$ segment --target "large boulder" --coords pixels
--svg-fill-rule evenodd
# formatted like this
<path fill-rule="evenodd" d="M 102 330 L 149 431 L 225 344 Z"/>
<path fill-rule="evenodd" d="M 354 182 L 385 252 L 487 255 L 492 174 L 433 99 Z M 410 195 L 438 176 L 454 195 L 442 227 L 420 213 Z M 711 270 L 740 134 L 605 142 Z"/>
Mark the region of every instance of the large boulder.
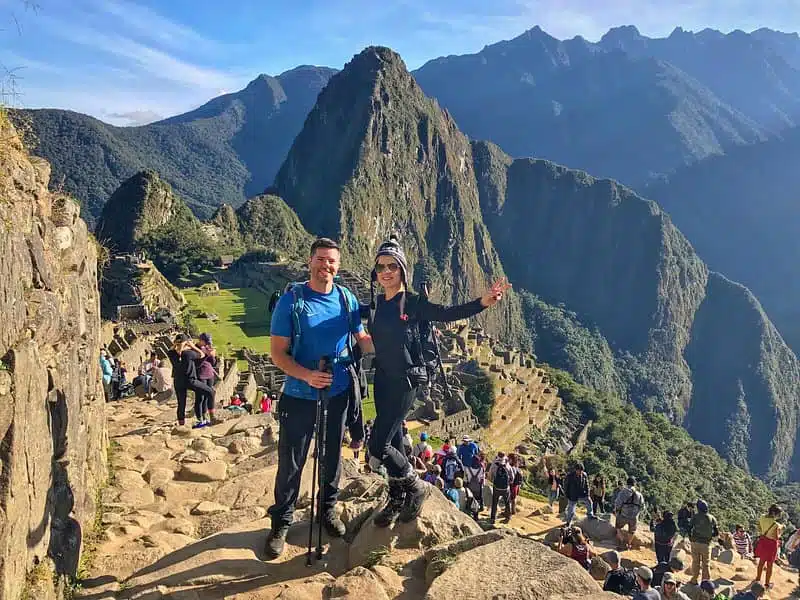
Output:
<path fill-rule="evenodd" d="M 396 522 L 393 526 L 384 528 L 375 526 L 371 518 L 367 518 L 354 538 L 349 551 L 349 563 L 351 567 L 363 565 L 374 550 L 383 547 L 390 549 L 397 548 L 427 548 L 443 542 L 475 534 L 481 533 L 482 529 L 471 517 L 461 512 L 437 490 L 426 483 L 428 494 L 419 517 L 408 523 Z"/>
<path fill-rule="evenodd" d="M 364 599 L 375 600 L 389 600 L 379 578 L 371 571 L 363 567 L 357 567 L 338 578 L 333 582 L 327 585 L 323 592 L 323 597 L 330 600 L 343 599 L 360 600 Z"/>
<path fill-rule="evenodd" d="M 526 538 L 509 536 L 496 542 L 483 545 L 458 555 L 444 571 L 434 580 L 425 596 L 425 600 L 435 600 L 452 597 L 454 590 L 458 590 L 458 600 L 484 600 L 489 597 L 507 600 L 609 600 L 620 599 L 617 595 L 605 592 L 577 562 L 552 551 L 541 543 Z"/>
<path fill-rule="evenodd" d="M 599 518 L 595 519 L 585 518 L 575 524 L 593 541 L 610 541 L 616 539 L 616 529 L 610 522 Z"/>

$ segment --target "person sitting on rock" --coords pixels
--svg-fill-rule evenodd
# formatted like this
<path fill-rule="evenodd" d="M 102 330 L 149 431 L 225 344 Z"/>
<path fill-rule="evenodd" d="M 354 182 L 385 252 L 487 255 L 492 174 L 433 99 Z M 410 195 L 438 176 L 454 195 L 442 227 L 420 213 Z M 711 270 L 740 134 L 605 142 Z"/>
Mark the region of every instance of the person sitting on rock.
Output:
<path fill-rule="evenodd" d="M 654 533 L 654 542 L 657 561 L 660 563 L 668 563 L 677 533 L 677 526 L 674 520 L 673 512 L 665 511 L 662 516 L 661 520 L 657 523 L 653 529 Z"/>
<path fill-rule="evenodd" d="M 633 600 L 660 600 L 660 593 L 651 586 L 653 575 L 652 571 L 648 567 L 640 566 L 635 569 L 634 572 L 639 590 L 634 593 Z"/>
<path fill-rule="evenodd" d="M 564 535 L 559 539 L 558 551 L 579 563 L 584 569 L 588 570 L 591 565 L 591 560 L 596 552 L 580 529 L 574 528 L 565 542 Z"/>
<path fill-rule="evenodd" d="M 753 549 L 752 539 L 749 533 L 745 530 L 743 525 L 739 524 L 736 524 L 734 533 L 732 537 L 736 550 L 742 559 L 749 559 L 752 557 Z"/>
<path fill-rule="evenodd" d="M 265 553 L 270 560 L 282 554 L 300 489 L 301 477 L 312 441 L 315 436 L 317 408 L 322 390 L 327 390 L 327 425 L 324 448 L 316 449 L 320 456 L 320 471 L 324 476 L 319 484 L 320 519 L 330 537 L 343 537 L 346 528 L 335 512 L 341 468 L 342 440 L 351 398 L 356 391 L 354 386 L 352 346 L 354 340 L 362 354 L 373 354 L 373 342 L 362 326 L 360 305 L 355 295 L 345 287 L 334 284 L 341 260 L 339 245 L 329 238 L 319 238 L 311 245 L 308 265 L 309 281 L 294 285 L 281 296 L 274 308 L 271 320 L 271 358 L 275 365 L 286 374 L 279 410 L 278 466 L 274 489 L 274 503 L 269 509 L 271 528 L 266 540 Z M 320 360 L 325 357 L 330 359 L 329 370 L 320 369 Z"/>
<path fill-rule="evenodd" d="M 369 316 L 369 330 L 374 340 L 375 354 L 374 392 L 376 415 L 370 443 L 371 466 L 384 465 L 389 481 L 388 501 L 372 520 L 378 526 L 390 526 L 398 519 L 402 522 L 410 522 L 420 514 L 429 489 L 418 477 L 403 451 L 401 425 L 413 404 L 417 388 L 427 384 L 429 377 L 420 342 L 420 322 L 450 322 L 472 317 L 497 304 L 511 287 L 505 279 L 496 281 L 482 296 L 468 303 L 450 307 L 446 307 L 432 302 L 425 296 L 412 293 L 410 289 L 411 278 L 406 256 L 397 236 L 393 235 L 378 248 L 371 277 L 371 298 Z M 383 293 L 374 296 L 375 282 L 382 287 Z M 451 473 L 445 464 L 444 472 L 446 481 L 451 477 Z"/>
<path fill-rule="evenodd" d="M 580 502 L 586 506 L 587 516 L 592 519 L 596 518 L 593 512 L 592 504 L 589 495 L 589 480 L 582 463 L 577 463 L 573 471 L 568 474 L 564 483 L 564 491 L 568 502 L 565 515 L 565 522 L 569 526 L 574 518 L 577 505 Z"/>
<path fill-rule="evenodd" d="M 659 586 L 665 573 L 681 574 L 685 568 L 684 563 L 679 556 L 674 556 L 667 561 L 669 562 L 660 562 L 652 569 L 653 573 L 653 579 L 651 583 L 653 587 Z"/>
<path fill-rule="evenodd" d="M 644 507 L 644 499 L 641 493 L 636 488 L 636 479 L 632 476 L 627 479 L 627 486 L 618 495 L 615 502 L 615 527 L 617 534 L 617 539 L 620 549 L 627 550 L 631 548 L 631 542 L 637 529 L 638 521 L 638 517 Z M 623 531 L 626 526 L 628 531 Z"/>
<path fill-rule="evenodd" d="M 611 569 L 607 574 L 603 586 L 603 590 L 612 592 L 624 596 L 630 596 L 634 591 L 638 589 L 636 579 L 633 571 L 621 567 L 621 562 L 620 555 L 617 551 L 613 550 L 603 555 Z"/>
<path fill-rule="evenodd" d="M 663 576 L 660 586 L 654 586 L 660 595 L 660 600 L 690 600 L 690 598 L 684 593 L 678 589 L 678 582 L 673 573 L 667 571 Z"/>
<path fill-rule="evenodd" d="M 510 489 L 513 478 L 513 474 L 508 465 L 507 458 L 503 452 L 499 452 L 488 473 L 488 478 L 492 482 L 493 488 L 492 503 L 490 515 L 490 520 L 491 524 L 495 524 L 498 505 L 501 500 L 504 502 L 504 519 L 507 524 L 510 520 L 511 516 L 510 495 Z"/>
<path fill-rule="evenodd" d="M 702 499 L 697 499 L 697 513 L 693 515 L 691 522 L 691 529 L 689 533 L 689 538 L 691 542 L 692 569 L 690 583 L 697 584 L 701 571 L 703 580 L 710 580 L 710 543 L 719 533 L 717 522 L 714 516 L 710 514 L 708 504 Z"/>

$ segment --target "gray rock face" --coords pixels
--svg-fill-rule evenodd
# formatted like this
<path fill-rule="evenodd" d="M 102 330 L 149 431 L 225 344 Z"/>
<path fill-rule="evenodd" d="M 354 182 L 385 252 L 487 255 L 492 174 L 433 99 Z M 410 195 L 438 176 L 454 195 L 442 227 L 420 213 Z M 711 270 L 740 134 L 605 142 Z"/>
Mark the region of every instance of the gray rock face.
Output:
<path fill-rule="evenodd" d="M 96 490 L 106 477 L 105 460 L 106 437 L 105 408 L 99 368 L 100 324 L 97 285 L 97 249 L 74 201 L 48 193 L 49 167 L 41 159 L 32 162 L 5 119 L 0 119 L 0 279 L 0 482 L 0 598 L 19 598 L 28 570 L 48 555 L 55 557 L 54 569 L 60 573 L 75 573 L 81 544 L 81 525 L 86 526 L 94 517 Z"/>

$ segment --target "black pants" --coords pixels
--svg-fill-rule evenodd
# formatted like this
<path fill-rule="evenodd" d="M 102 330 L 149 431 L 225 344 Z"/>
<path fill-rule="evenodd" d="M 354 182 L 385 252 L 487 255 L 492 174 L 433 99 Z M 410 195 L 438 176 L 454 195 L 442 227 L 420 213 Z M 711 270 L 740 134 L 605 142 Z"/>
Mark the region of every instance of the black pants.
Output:
<path fill-rule="evenodd" d="M 182 424 L 185 420 L 185 416 L 187 397 L 187 388 L 185 383 L 179 383 L 178 381 L 174 381 L 174 389 L 177 400 L 177 420 Z"/>
<path fill-rule="evenodd" d="M 593 511 L 595 515 L 605 512 L 604 499 L 602 496 L 591 495 L 591 499 L 593 507 Z"/>
<path fill-rule="evenodd" d="M 206 412 L 214 410 L 215 398 L 215 393 L 214 386 L 215 380 L 213 377 L 209 379 L 194 380 L 190 385 L 195 384 L 192 388 L 195 392 L 195 397 L 194 412 L 197 419 L 200 420 Z"/>
<path fill-rule="evenodd" d="M 315 433 L 317 402 L 285 395 L 281 397 L 278 414 L 279 423 L 278 468 L 275 484 L 275 502 L 268 510 L 272 520 L 272 527 L 291 524 L 300 486 L 302 471 L 305 465 L 309 449 Z M 341 448 L 350 390 L 329 398 L 328 405 L 324 469 L 324 480 L 320 494 L 320 504 L 323 511 L 332 509 L 336 503 L 341 466 Z"/>
<path fill-rule="evenodd" d="M 506 519 L 510 519 L 511 515 L 510 502 L 510 489 L 497 489 L 493 489 L 490 519 L 493 523 L 496 518 L 497 509 L 500 499 L 503 499 L 504 503 L 504 515 Z"/>
<path fill-rule="evenodd" d="M 386 469 L 389 477 L 400 478 L 408 476 L 412 468 L 405 451 L 403 444 L 402 423 L 412 406 L 415 393 L 414 388 L 410 389 L 405 379 L 395 380 L 387 377 L 380 372 L 376 370 L 374 382 L 374 392 L 376 415 L 369 439 L 369 455 L 380 460 Z"/>
<path fill-rule="evenodd" d="M 664 544 L 656 542 L 655 545 L 655 551 L 658 563 L 668 563 L 670 559 L 670 556 L 673 546 L 672 544 Z"/>

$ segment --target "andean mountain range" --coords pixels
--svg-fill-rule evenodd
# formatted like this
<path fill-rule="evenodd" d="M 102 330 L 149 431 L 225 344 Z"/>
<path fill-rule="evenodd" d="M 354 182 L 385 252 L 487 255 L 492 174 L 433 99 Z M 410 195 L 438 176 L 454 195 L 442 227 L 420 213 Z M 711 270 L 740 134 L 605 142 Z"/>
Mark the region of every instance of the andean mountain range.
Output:
<path fill-rule="evenodd" d="M 309 232 L 339 237 L 350 266 L 362 269 L 368 265 L 376 244 L 392 229 L 400 229 L 409 255 L 419 271 L 436 275 L 436 290 L 457 301 L 476 293 L 492 278 L 508 273 L 518 290 L 498 312 L 484 316 L 484 324 L 505 338 L 532 345 L 541 360 L 566 368 L 594 387 L 628 397 L 642 408 L 658 410 L 683 423 L 697 439 L 712 444 L 735 463 L 778 480 L 795 477 L 800 365 L 751 293 L 743 287 L 708 269 L 665 213 L 624 186 L 542 160 L 513 159 L 492 143 L 469 141 L 446 111 L 424 94 L 399 57 L 388 49 L 370 48 L 359 54 L 325 86 L 279 171 L 270 192 L 234 211 L 224 206 L 213 219 L 217 226 L 250 238 L 248 245 L 282 246 L 278 240 L 298 237 L 298 227 L 292 209 Z M 102 212 L 103 232 L 126 229 L 135 221 L 119 203 L 143 203 L 143 194 L 117 194 Z M 176 219 L 168 219 L 148 232 L 149 239 L 175 241 Z M 265 212 L 279 215 L 270 227 L 252 231 L 261 204 L 273 207 Z"/>
<path fill-rule="evenodd" d="M 619 157 L 618 168 L 633 166 L 623 180 L 645 182 L 653 175 L 722 151 L 736 157 L 737 145 L 763 140 L 794 123 L 800 77 L 791 65 L 792 38 L 772 39 L 774 32 L 674 34 L 664 40 L 649 40 L 630 27 L 611 31 L 596 45 L 579 38 L 560 42 L 536 28 L 511 41 L 489 46 L 476 56 L 439 58 L 415 72 L 420 88 L 397 56 L 375 48 L 359 55 L 325 88 L 334 70 L 303 66 L 275 78 L 260 76 L 241 92 L 217 98 L 193 112 L 140 128 L 113 128 L 88 117 L 62 111 L 30 111 L 42 154 L 53 163 L 55 176 L 64 175 L 66 188 L 85 201 L 93 215 L 123 177 L 145 166 L 157 170 L 200 215 L 208 215 L 213 205 L 261 192 L 278 172 L 270 191 L 283 198 L 310 232 L 340 236 L 350 261 L 364 268 L 378 240 L 393 226 L 401 229 L 411 257 L 428 257 L 422 268 L 437 277 L 455 301 L 475 292 L 492 277 L 507 272 L 522 292 L 486 325 L 523 345 L 532 343 L 541 358 L 568 369 L 597 388 L 620 393 L 643 407 L 662 410 L 738 463 L 778 478 L 787 476 L 794 453 L 800 373 L 796 360 L 749 291 L 709 271 L 665 214 L 624 187 L 542 161 L 513 160 L 495 145 L 470 141 L 460 132 L 489 127 L 492 141 L 503 141 L 503 119 L 511 114 L 516 131 L 530 131 L 516 151 L 550 158 L 565 138 L 583 147 L 566 153 L 583 167 L 580 156 Z M 285 206 L 279 198 L 267 194 L 239 211 L 236 241 L 295 252 L 283 244 L 299 236 L 290 216 L 269 228 L 292 233 L 266 241 L 248 228 L 254 206 Z M 747 55 L 735 77 L 753 84 L 738 86 L 716 75 L 721 60 Z M 688 54 L 712 76 L 705 86 L 672 63 Z M 479 123 L 462 111 L 470 95 L 478 113 L 495 121 Z M 730 448 L 731 433 L 744 428 L 747 450 Z M 444 112 L 424 94 L 439 81 Z M 222 209 L 214 221 L 231 221 L 230 209 Z M 183 227 L 173 222 L 168 237 L 172 242 Z M 724 255 L 711 265 L 726 272 Z M 675 211 L 690 222 L 695 210 Z M 766 61 L 772 79 L 755 67 Z M 653 192 L 668 198 L 669 183 Z M 447 97 L 457 83 L 464 94 Z M 688 169 L 672 176 L 677 181 L 693 172 Z M 709 415 L 718 417 L 717 425 L 709 428 Z M 709 160 L 692 167 L 701 173 Z"/>

